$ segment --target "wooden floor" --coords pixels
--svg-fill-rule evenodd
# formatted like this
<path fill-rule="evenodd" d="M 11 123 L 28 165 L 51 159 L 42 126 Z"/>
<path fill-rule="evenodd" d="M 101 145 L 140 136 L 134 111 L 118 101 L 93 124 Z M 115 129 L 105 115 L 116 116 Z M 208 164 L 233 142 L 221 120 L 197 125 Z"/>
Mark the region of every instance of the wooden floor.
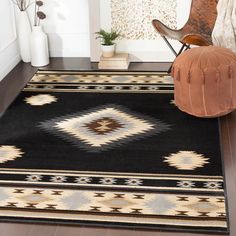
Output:
<path fill-rule="evenodd" d="M 0 236 L 119 236 L 193 236 L 207 236 L 204 234 L 178 233 L 151 231 L 147 231 L 132 229 L 128 230 L 122 229 L 102 228 L 82 227 L 70 227 L 55 225 L 18 224 L 12 223 L 0 223 Z M 223 155 L 226 179 L 227 190 L 230 221 L 231 231 L 230 236 L 236 236 L 236 203 L 235 199 L 236 195 L 236 111 L 220 119 L 221 121 L 222 154 Z M 9 102 L 11 102 L 16 95 L 20 90 L 25 82 L 30 79 L 36 70 L 22 63 L 0 84 L 0 92 L 1 96 L 0 105 L 6 107 Z M 59 70 L 69 68 L 76 69 L 76 59 L 73 59 L 74 63 L 70 64 L 70 60 L 62 60 L 58 58 L 48 68 Z M 154 65 L 144 65 L 148 70 L 152 70 Z M 81 70 L 81 65 L 77 64 L 77 68 Z M 3 98 L 2 94 L 6 94 L 7 98 Z M 143 65 L 136 65 L 140 69 Z M 86 66 L 88 62 L 83 62 Z M 166 63 L 164 67 L 169 67 Z M 6 82 L 8 81 L 12 82 L 9 84 Z M 6 89 L 11 90 L 6 92 Z M 68 64 L 68 67 L 65 65 Z"/>

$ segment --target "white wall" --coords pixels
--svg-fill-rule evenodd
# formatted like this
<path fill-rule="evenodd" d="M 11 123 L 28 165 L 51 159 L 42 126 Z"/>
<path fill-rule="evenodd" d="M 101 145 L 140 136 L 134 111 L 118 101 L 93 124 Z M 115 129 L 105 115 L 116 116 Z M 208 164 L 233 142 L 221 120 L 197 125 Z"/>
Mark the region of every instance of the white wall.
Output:
<path fill-rule="evenodd" d="M 1 0 L 0 15 L 0 68 L 0 80 L 2 80 L 5 76 L 20 60 L 18 49 L 14 17 L 14 10 L 12 4 L 10 0 Z"/>
<path fill-rule="evenodd" d="M 90 57 L 89 21 L 89 17 L 88 0 L 48 0 L 44 2 L 45 6 L 41 9 L 46 13 L 47 17 L 42 23 L 43 27 L 49 38 L 50 50 L 50 55 L 54 57 Z M 33 6 L 29 10 L 30 18 L 33 22 L 33 12 L 34 8 Z"/>
<path fill-rule="evenodd" d="M 60 56 L 69 57 L 90 57 L 90 40 L 89 17 L 89 0 L 48 0 L 44 1 L 45 5 L 42 9 L 44 10 L 47 15 L 47 19 L 43 22 L 44 30 L 48 33 L 50 45 L 50 55 L 54 57 L 62 57 Z M 178 12 L 177 17 L 178 27 L 181 27 L 185 23 L 188 18 L 189 10 L 191 4 L 191 0 L 178 0 Z M 31 21 L 33 18 L 33 6 L 28 10 L 30 10 L 31 16 Z"/>
<path fill-rule="evenodd" d="M 127 52 L 131 54 L 131 61 L 144 61 L 148 62 L 161 61 L 173 61 L 175 57 L 164 41 L 160 36 L 158 39 L 152 40 L 122 40 L 118 41 L 117 46 L 117 51 Z M 93 32 L 98 31 L 101 26 L 103 28 L 108 31 L 111 27 L 110 2 L 109 0 L 90 0 L 91 7 L 93 8 L 91 11 L 91 26 L 96 25 L 96 28 L 93 27 Z M 185 24 L 188 19 L 192 0 L 177 0 L 177 27 L 180 28 Z M 92 39 L 91 44 L 91 57 L 92 61 L 99 61 L 101 53 L 99 44 L 97 40 Z M 182 45 L 178 41 L 174 40 L 171 43 L 175 48 L 178 51 Z M 100 20 L 100 24 L 96 23 Z M 100 9 L 100 14 L 98 13 Z M 93 6 L 96 5 L 96 7 Z"/>
<path fill-rule="evenodd" d="M 188 20 L 191 6 L 192 0 L 178 0 L 177 3 L 177 26 L 178 28 L 182 28 L 186 22 Z"/>
<path fill-rule="evenodd" d="M 77 57 L 90 57 L 90 42 L 89 19 L 89 11 L 88 0 L 47 0 L 43 9 L 47 15 L 47 19 L 43 22 L 44 30 L 48 33 L 50 45 L 50 52 L 51 56 Z M 19 57 L 15 32 L 14 25 L 13 11 L 10 0 L 1 0 L 0 16 L 2 20 L 0 22 L 0 79 L 4 77 L 17 63 L 19 61 Z M 179 27 L 185 23 L 188 17 L 191 0 L 178 0 L 178 25 Z M 32 21 L 33 18 L 33 6 L 29 9 Z"/>

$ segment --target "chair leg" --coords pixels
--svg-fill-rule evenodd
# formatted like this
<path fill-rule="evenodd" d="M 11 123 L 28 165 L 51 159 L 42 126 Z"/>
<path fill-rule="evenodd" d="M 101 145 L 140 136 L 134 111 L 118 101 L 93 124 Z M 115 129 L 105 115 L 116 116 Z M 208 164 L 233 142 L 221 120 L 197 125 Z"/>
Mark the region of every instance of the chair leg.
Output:
<path fill-rule="evenodd" d="M 182 46 L 178 53 L 177 52 L 176 58 L 184 51 L 189 50 L 187 49 L 192 49 L 189 47 L 191 46 L 184 43 L 182 43 Z M 172 69 L 173 63 L 175 62 L 173 62 L 167 72 L 168 73 L 170 73 Z"/>
<path fill-rule="evenodd" d="M 166 37 L 162 35 L 162 39 L 163 38 L 167 45 L 175 55 L 176 57 L 178 54 L 170 43 Z"/>
<path fill-rule="evenodd" d="M 181 48 L 176 56 L 177 57 L 178 56 L 184 51 L 188 49 L 186 44 L 182 43 L 182 47 Z"/>
<path fill-rule="evenodd" d="M 166 43 L 167 45 L 171 50 L 175 56 L 176 57 L 178 57 L 182 52 L 187 50 L 192 48 L 189 46 L 191 45 L 189 45 L 185 43 L 179 42 L 182 43 L 182 47 L 180 48 L 179 52 L 176 51 L 165 36 L 162 35 L 162 37 Z M 167 72 L 170 73 L 173 65 L 173 62 Z"/>

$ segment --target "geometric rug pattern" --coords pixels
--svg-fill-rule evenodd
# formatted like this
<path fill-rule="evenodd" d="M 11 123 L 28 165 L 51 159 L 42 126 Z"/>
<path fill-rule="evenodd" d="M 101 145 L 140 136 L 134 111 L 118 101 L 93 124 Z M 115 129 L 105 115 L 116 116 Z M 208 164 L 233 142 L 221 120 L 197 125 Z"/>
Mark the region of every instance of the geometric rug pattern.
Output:
<path fill-rule="evenodd" d="M 68 92 L 80 92 L 113 93 L 139 93 L 137 92 L 148 93 L 165 92 L 172 93 L 173 91 L 173 78 L 166 73 L 143 73 L 136 73 L 122 72 L 96 73 L 88 72 L 84 73 L 80 72 L 80 73 L 67 72 L 67 74 L 62 73 L 58 72 L 45 72 L 41 71 L 36 74 L 26 86 L 24 90 L 27 91 L 44 91 L 53 92 L 59 91 Z"/>
<path fill-rule="evenodd" d="M 174 212 L 176 216 L 180 216 L 197 217 L 201 220 L 201 217 L 225 217 L 225 209 L 224 198 L 215 196 L 207 197 L 203 195 L 192 196 L 181 194 L 149 193 L 143 194 L 134 190 L 132 193 L 119 191 L 114 191 L 110 192 L 106 191 L 57 189 L 57 188 L 50 189 L 38 188 L 37 189 L 17 187 L 0 187 L 1 199 L 1 207 L 7 207 L 41 209 L 48 209 L 64 211 L 70 210 L 74 212 L 80 211 L 83 212 L 92 212 L 115 213 L 119 214 L 156 215 L 167 216 Z M 223 226 L 225 222 L 218 222 L 218 226 Z"/>
<path fill-rule="evenodd" d="M 161 121 L 155 120 L 150 117 L 145 117 L 139 114 L 135 114 L 120 106 L 111 104 L 101 107 L 93 108 L 92 110 L 56 118 L 48 121 L 42 122 L 40 126 L 43 129 L 72 142 L 75 145 L 81 148 L 84 148 L 92 152 L 96 152 L 111 148 L 116 145 L 121 145 L 126 142 L 132 141 L 166 131 L 169 126 Z"/>
<path fill-rule="evenodd" d="M 37 73 L 0 120 L 0 221 L 55 224 L 67 224 L 149 229 L 172 231 L 214 233 L 228 234 L 229 230 L 227 203 L 220 146 L 220 133 L 217 119 L 201 119 L 180 112 L 174 103 L 172 79 L 163 74 L 92 73 L 69 73 L 65 74 L 48 72 Z"/>

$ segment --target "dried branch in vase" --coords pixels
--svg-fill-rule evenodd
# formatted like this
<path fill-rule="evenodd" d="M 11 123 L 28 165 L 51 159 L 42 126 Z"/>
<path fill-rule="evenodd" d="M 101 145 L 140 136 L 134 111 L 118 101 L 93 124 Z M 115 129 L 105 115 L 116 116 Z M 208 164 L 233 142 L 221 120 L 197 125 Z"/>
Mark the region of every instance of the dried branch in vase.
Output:
<path fill-rule="evenodd" d="M 13 3 L 18 7 L 20 11 L 26 11 L 26 10 L 31 4 L 30 0 L 12 0 Z"/>
<path fill-rule="evenodd" d="M 40 25 L 40 21 L 45 19 L 46 18 L 46 14 L 44 12 L 40 11 L 40 6 L 41 8 L 44 4 L 43 1 L 39 0 L 36 0 L 35 3 L 35 9 L 34 22 L 34 26 L 38 26 Z"/>

